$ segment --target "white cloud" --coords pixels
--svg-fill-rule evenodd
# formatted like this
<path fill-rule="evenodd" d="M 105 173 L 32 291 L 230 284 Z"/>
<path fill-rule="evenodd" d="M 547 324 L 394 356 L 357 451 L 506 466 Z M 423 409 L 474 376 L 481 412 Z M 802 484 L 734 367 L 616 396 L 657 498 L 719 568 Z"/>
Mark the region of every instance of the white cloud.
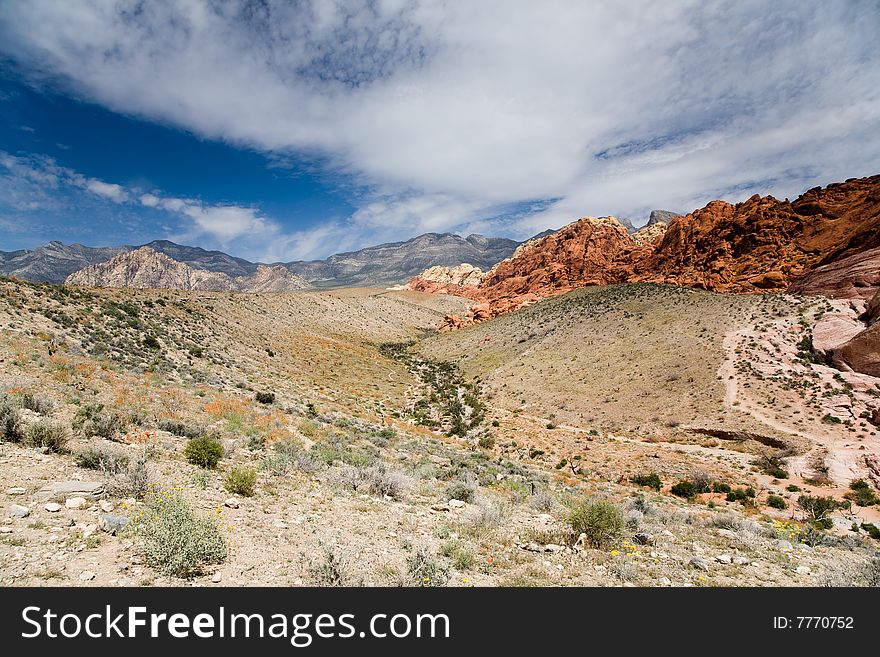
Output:
<path fill-rule="evenodd" d="M 806 3 L 795 1 L 574 3 L 500 0 L 475 2 L 380 2 L 371 6 L 325 0 L 298 3 L 110 2 L 77 3 L 36 0 L 0 5 L 0 49 L 26 67 L 112 109 L 172 123 L 204 136 L 262 149 L 279 158 L 295 152 L 328 156 L 332 166 L 373 190 L 350 220 L 328 219 L 327 229 L 298 234 L 319 249 L 334 235 L 373 241 L 393 231 L 399 238 L 421 232 L 478 226 L 522 237 L 586 214 L 644 215 L 652 206 L 686 211 L 720 195 L 735 201 L 756 192 L 791 196 L 813 185 L 877 172 L 880 159 L 880 53 L 875 41 L 880 12 L 875 2 Z M 226 240 L 243 239 L 248 229 L 264 236 L 266 248 L 278 249 L 278 228 L 251 208 L 206 209 L 186 201 L 165 199 L 160 207 L 187 214 L 201 230 Z M 494 217 L 498 208 L 526 200 L 559 199 L 540 211 L 508 221 Z"/>
<path fill-rule="evenodd" d="M 117 184 L 107 183 L 97 179 L 92 178 L 87 180 L 85 184 L 86 189 L 94 194 L 108 199 L 118 203 L 124 202 L 128 200 L 128 196 L 123 187 Z"/>

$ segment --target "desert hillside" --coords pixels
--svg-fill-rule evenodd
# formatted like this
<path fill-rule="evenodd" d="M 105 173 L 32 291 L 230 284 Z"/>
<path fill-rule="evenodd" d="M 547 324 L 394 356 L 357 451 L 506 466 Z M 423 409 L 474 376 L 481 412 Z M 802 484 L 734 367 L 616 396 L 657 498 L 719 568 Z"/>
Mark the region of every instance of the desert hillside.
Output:
<path fill-rule="evenodd" d="M 821 338 L 821 321 L 851 321 L 855 311 L 844 303 L 781 295 L 733 296 L 655 285 L 611 286 L 573 292 L 458 332 L 438 334 L 433 329 L 443 316 L 463 312 L 469 301 L 450 295 L 364 289 L 317 293 L 238 294 L 173 290 L 89 290 L 0 280 L 0 428 L 0 501 L 6 513 L 0 537 L 0 581 L 5 585 L 456 585 L 767 585 L 865 584 L 875 574 L 876 480 L 868 456 L 877 453 L 877 420 L 862 416 L 876 404 L 880 381 L 818 365 L 819 346 L 803 352 L 803 334 Z M 175 512 L 175 535 L 193 538 L 193 561 L 168 560 L 158 519 Z"/>

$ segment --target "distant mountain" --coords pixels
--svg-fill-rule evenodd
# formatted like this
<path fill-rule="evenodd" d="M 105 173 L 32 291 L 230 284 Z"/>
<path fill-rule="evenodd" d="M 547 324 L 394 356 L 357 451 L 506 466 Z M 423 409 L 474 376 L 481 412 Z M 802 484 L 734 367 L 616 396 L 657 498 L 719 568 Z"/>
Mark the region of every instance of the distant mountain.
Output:
<path fill-rule="evenodd" d="M 131 251 L 122 252 L 106 262 L 89 265 L 67 277 L 65 284 L 89 287 L 108 287 L 150 289 L 172 289 L 214 291 L 259 292 L 277 292 L 301 290 L 309 287 L 308 283 L 282 266 L 256 265 L 253 273 L 233 277 L 223 272 L 195 268 L 174 259 L 148 246 Z"/>
<path fill-rule="evenodd" d="M 464 263 L 486 270 L 512 254 L 518 243 L 508 239 L 471 235 L 465 238 L 451 234 L 427 233 L 407 241 L 383 244 L 356 251 L 337 254 L 323 260 L 274 263 L 303 278 L 313 287 L 328 288 L 350 286 L 386 286 L 403 283 L 430 266 L 456 266 Z M 106 262 L 116 256 L 142 247 L 128 246 L 96 248 L 53 242 L 37 249 L 6 252 L 0 251 L 0 275 L 15 276 L 26 280 L 62 283 L 70 275 L 90 265 Z M 196 270 L 224 274 L 232 278 L 255 275 L 261 265 L 222 252 L 181 245 L 165 240 L 158 240 L 142 245 Z"/>
<path fill-rule="evenodd" d="M 296 262 L 284 264 L 289 270 L 302 276 L 316 287 L 373 286 L 385 286 L 403 283 L 431 266 L 445 266 L 452 267 L 462 264 L 469 264 L 487 271 L 498 262 L 512 255 L 518 242 L 504 238 L 493 238 L 474 234 L 465 238 L 452 234 L 427 233 L 407 241 L 383 244 L 352 252 L 336 254 L 322 261 Z"/>
<path fill-rule="evenodd" d="M 647 226 L 651 226 L 660 223 L 670 224 L 676 217 L 682 216 L 680 214 L 672 211 L 664 210 L 652 210 L 648 221 Z"/>
<path fill-rule="evenodd" d="M 78 244 L 66 245 L 57 241 L 53 241 L 46 245 L 32 250 L 21 250 L 9 252 L 0 251 L 0 274 L 32 281 L 46 281 L 57 284 L 62 283 L 68 275 L 91 264 L 107 261 L 120 253 L 130 250 L 134 247 L 88 247 Z"/>
<path fill-rule="evenodd" d="M 142 246 L 148 247 L 173 259 L 197 269 L 223 273 L 233 277 L 254 274 L 257 270 L 258 264 L 218 251 L 211 251 L 196 247 L 180 245 L 167 240 L 156 240 Z"/>

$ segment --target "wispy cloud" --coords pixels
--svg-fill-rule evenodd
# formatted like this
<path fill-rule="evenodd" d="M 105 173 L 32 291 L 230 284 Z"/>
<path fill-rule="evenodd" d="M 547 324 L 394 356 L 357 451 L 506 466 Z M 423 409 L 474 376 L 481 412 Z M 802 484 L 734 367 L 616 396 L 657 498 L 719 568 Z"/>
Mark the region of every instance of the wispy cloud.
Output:
<path fill-rule="evenodd" d="M 291 155 L 316 156 L 369 190 L 352 218 L 329 218 L 319 230 L 285 232 L 254 207 L 209 207 L 184 199 L 176 210 L 145 193 L 137 202 L 188 216 L 192 228 L 226 241 L 262 239 L 265 252 L 315 250 L 397 234 L 481 227 L 520 237 L 589 213 L 642 217 L 654 206 L 686 211 L 722 194 L 736 201 L 755 192 L 791 196 L 810 186 L 880 169 L 880 50 L 875 46 L 880 12 L 875 1 L 808 3 L 798 1 L 576 3 L 384 1 L 356 7 L 347 2 L 228 2 L 77 3 L 36 0 L 0 5 L 0 48 L 39 83 L 50 82 L 112 109 L 177 125 L 202 136 L 261 149 L 280 162 Z M 501 216 L 498 209 L 543 198 L 530 212 Z"/>

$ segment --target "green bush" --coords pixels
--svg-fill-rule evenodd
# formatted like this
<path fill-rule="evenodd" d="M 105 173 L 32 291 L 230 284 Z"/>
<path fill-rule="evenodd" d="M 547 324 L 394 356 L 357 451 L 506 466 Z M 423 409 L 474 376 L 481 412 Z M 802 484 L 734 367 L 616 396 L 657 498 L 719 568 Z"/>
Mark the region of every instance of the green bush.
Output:
<path fill-rule="evenodd" d="M 230 493 L 248 497 L 253 496 L 256 482 L 257 474 L 255 470 L 251 468 L 232 468 L 226 476 L 224 480 L 224 488 Z"/>
<path fill-rule="evenodd" d="M 725 494 L 729 493 L 733 490 L 730 485 L 726 483 L 715 481 L 712 486 L 712 492 L 715 493 Z"/>
<path fill-rule="evenodd" d="M 436 587 L 443 586 L 447 583 L 449 578 L 448 571 L 434 559 L 428 551 L 421 547 L 406 559 L 407 572 L 410 584 L 419 587 Z"/>
<path fill-rule="evenodd" d="M 176 492 L 157 491 L 147 496 L 145 508 L 132 518 L 129 531 L 149 565 L 169 575 L 184 578 L 199 574 L 206 565 L 221 563 L 227 557 L 227 549 L 216 520 L 198 516 L 187 502 Z"/>
<path fill-rule="evenodd" d="M 769 507 L 781 510 L 787 508 L 787 504 L 781 496 L 770 494 L 767 499 L 767 503 Z"/>
<path fill-rule="evenodd" d="M 624 521 L 623 514 L 619 507 L 607 500 L 586 500 L 577 504 L 572 510 L 569 517 L 569 521 L 576 535 L 585 534 L 587 543 L 598 549 L 604 549 L 617 543 L 624 531 Z"/>
<path fill-rule="evenodd" d="M 691 499 L 695 497 L 697 493 L 697 486 L 692 482 L 686 480 L 682 480 L 671 487 L 671 493 L 676 496 L 684 498 Z"/>
<path fill-rule="evenodd" d="M 59 453 L 65 452 L 69 436 L 67 429 L 59 424 L 43 420 L 41 420 L 28 426 L 25 431 L 25 441 L 28 445 L 44 449 L 50 452 Z"/>
<path fill-rule="evenodd" d="M 746 503 L 755 497 L 756 493 L 752 486 L 744 489 L 742 488 L 733 489 L 727 494 L 726 498 L 728 502 L 739 502 Z"/>
<path fill-rule="evenodd" d="M 880 528 L 871 523 L 861 523 L 861 529 L 867 532 L 871 538 L 876 540 L 880 540 Z"/>
<path fill-rule="evenodd" d="M 188 442 L 184 451 L 184 456 L 189 463 L 202 467 L 211 469 L 215 468 L 224 454 L 224 450 L 222 445 L 219 440 L 212 436 L 204 435 L 193 439 Z"/>
<path fill-rule="evenodd" d="M 880 501 L 872 489 L 869 483 L 861 479 L 857 479 L 850 483 L 850 491 L 846 493 L 844 497 L 858 505 L 864 507 L 875 505 Z"/>
<path fill-rule="evenodd" d="M 634 484 L 650 488 L 659 491 L 662 486 L 662 481 L 656 473 L 652 473 L 648 474 L 642 474 L 633 476 L 631 480 Z"/>
<path fill-rule="evenodd" d="M 181 421 L 164 418 L 157 421 L 157 428 L 161 430 L 166 431 L 174 435 L 191 439 L 205 435 L 206 431 L 203 427 L 196 425 L 189 425 Z"/>
<path fill-rule="evenodd" d="M 275 399 L 275 394 L 271 392 L 255 392 L 255 401 L 262 404 L 270 404 L 274 403 Z"/>
<path fill-rule="evenodd" d="M 834 511 L 845 506 L 845 505 L 831 497 L 824 497 L 805 495 L 800 495 L 797 501 L 798 505 L 807 515 L 810 520 L 816 525 L 829 530 L 833 525 L 833 521 L 829 516 Z"/>
<path fill-rule="evenodd" d="M 82 405 L 77 411 L 72 423 L 72 428 L 87 437 L 97 436 L 108 439 L 114 438 L 118 432 L 124 428 L 124 423 L 117 413 L 104 413 L 104 405 L 97 403 Z"/>
<path fill-rule="evenodd" d="M 461 481 L 456 481 L 451 483 L 446 487 L 445 494 L 448 499 L 454 499 L 469 503 L 474 500 L 475 493 L 475 489 L 474 485 Z"/>
<path fill-rule="evenodd" d="M 19 408 L 7 398 L 2 398 L 0 401 L 0 436 L 4 440 L 11 442 L 20 442 L 24 437 L 24 431 Z"/>

